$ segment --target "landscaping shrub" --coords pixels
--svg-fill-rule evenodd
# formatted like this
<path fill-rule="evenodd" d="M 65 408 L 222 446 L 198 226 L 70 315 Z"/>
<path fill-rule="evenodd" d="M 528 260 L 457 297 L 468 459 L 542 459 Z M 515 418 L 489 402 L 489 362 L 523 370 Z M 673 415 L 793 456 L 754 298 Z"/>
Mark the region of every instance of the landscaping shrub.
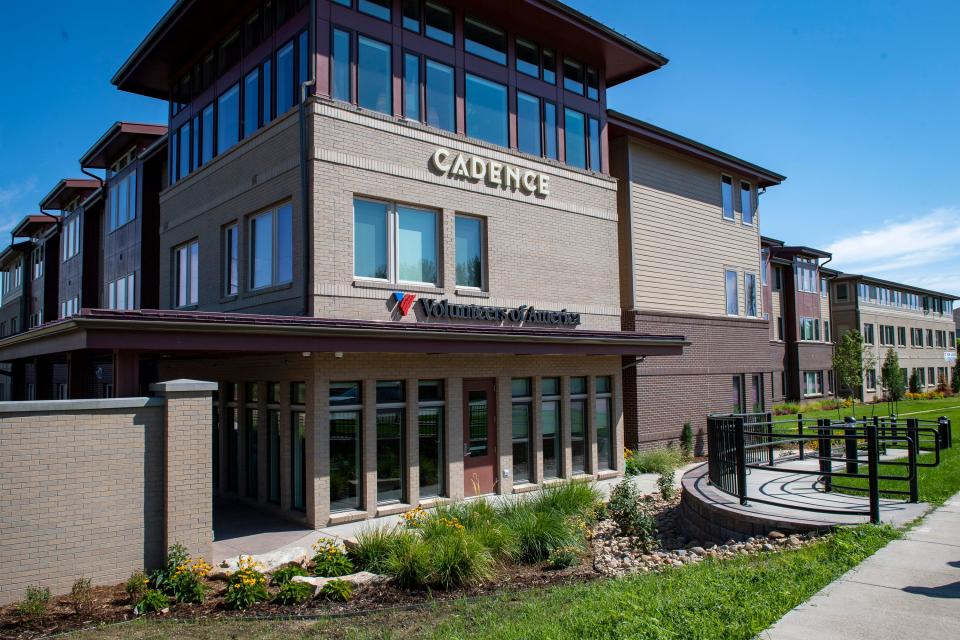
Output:
<path fill-rule="evenodd" d="M 660 473 L 674 469 L 682 465 L 684 461 L 681 450 L 669 448 L 663 448 L 654 450 L 639 452 L 630 452 L 631 454 L 626 460 L 626 471 L 628 476 L 637 475 L 643 473 Z"/>
<path fill-rule="evenodd" d="M 393 550 L 387 563 L 387 572 L 404 588 L 436 588 L 447 589 L 478 583 L 493 577 L 494 557 L 491 551 L 473 531 L 468 531 L 458 518 L 450 515 L 449 510 L 439 510 L 420 519 L 418 532 L 399 539 L 400 543 Z"/>
<path fill-rule="evenodd" d="M 451 506 L 442 506 L 437 509 L 438 514 L 457 519 L 465 528 L 469 534 L 481 542 L 491 553 L 496 559 L 507 559 L 512 558 L 516 555 L 518 544 L 516 534 L 505 524 L 498 511 L 492 504 L 485 500 L 478 500 Z"/>
<path fill-rule="evenodd" d="M 301 605 L 312 597 L 313 593 L 313 586 L 309 584 L 301 582 L 293 582 L 289 581 L 282 583 L 278 592 L 274 597 L 272 601 L 277 604 L 291 606 Z"/>
<path fill-rule="evenodd" d="M 607 509 L 610 516 L 618 526 L 622 534 L 626 536 L 635 537 L 638 546 L 647 551 L 652 549 L 654 542 L 655 523 L 653 518 L 648 514 L 641 504 L 641 496 L 639 491 L 629 478 L 626 478 L 615 486 L 611 494 Z"/>
<path fill-rule="evenodd" d="M 692 426 L 690 422 L 686 422 L 683 426 L 680 441 L 681 451 L 685 459 L 691 459 L 694 454 L 694 436 Z"/>
<path fill-rule="evenodd" d="M 165 593 L 175 598 L 178 602 L 200 604 L 204 601 L 208 588 L 203 581 L 211 569 L 211 566 L 201 559 L 192 561 L 188 558 L 187 562 L 177 567 L 170 579 Z"/>
<path fill-rule="evenodd" d="M 534 506 L 537 510 L 546 511 L 555 511 L 567 517 L 589 518 L 596 510 L 597 504 L 602 501 L 599 493 L 593 484 L 585 481 L 571 481 L 545 487 L 533 500 Z"/>
<path fill-rule="evenodd" d="M 147 589 L 142 594 L 134 606 L 134 615 L 142 615 L 153 612 L 161 611 L 169 606 L 169 600 L 163 593 L 155 589 Z"/>
<path fill-rule="evenodd" d="M 412 532 L 392 527 L 377 527 L 363 530 L 358 534 L 356 543 L 349 548 L 348 553 L 356 568 L 379 574 L 387 574 L 389 560 L 397 550 L 406 545 L 414 536 Z"/>
<path fill-rule="evenodd" d="M 41 620 L 46 616 L 51 595 L 48 588 L 31 585 L 26 588 L 24 600 L 17 604 L 14 611 L 20 616 L 32 620 Z"/>
<path fill-rule="evenodd" d="M 153 588 L 157 589 L 172 596 L 173 582 L 174 575 L 180 566 L 185 564 L 190 560 L 189 555 L 185 547 L 181 543 L 176 543 L 169 548 L 164 566 L 156 570 L 152 573 L 150 578 Z"/>
<path fill-rule="evenodd" d="M 576 564 L 579 560 L 581 549 L 574 546 L 567 546 L 552 550 L 548 558 L 548 563 L 551 569 L 562 569 L 570 567 Z"/>
<path fill-rule="evenodd" d="M 81 617 L 87 615 L 92 611 L 93 599 L 91 580 L 81 577 L 73 583 L 69 597 L 69 601 L 76 614 Z"/>
<path fill-rule="evenodd" d="M 320 591 L 320 596 L 326 599 L 334 601 L 345 602 L 349 600 L 353 592 L 353 585 L 345 580 L 332 580 L 323 586 Z"/>
<path fill-rule="evenodd" d="M 282 567 L 274 571 L 271 576 L 271 582 L 274 586 L 281 587 L 289 583 L 294 576 L 308 576 L 309 574 L 307 570 L 299 564 L 294 563 Z"/>
<path fill-rule="evenodd" d="M 141 571 L 137 571 L 129 578 L 125 584 L 125 590 L 132 605 L 136 605 L 143 597 L 143 596 L 149 589 L 150 579 Z"/>
<path fill-rule="evenodd" d="M 259 571 L 259 565 L 249 556 L 241 556 L 239 560 L 239 569 L 230 576 L 224 603 L 231 609 L 245 609 L 259 602 L 267 600 L 269 596 L 266 587 L 266 578 L 263 573 Z"/>
<path fill-rule="evenodd" d="M 675 479 L 675 471 L 669 471 L 660 474 L 657 480 L 657 485 L 663 500 L 672 500 L 676 493 L 676 489 L 674 485 Z"/>
<path fill-rule="evenodd" d="M 312 545 L 315 552 L 313 559 L 313 574 L 320 577 L 340 577 L 354 573 L 353 563 L 343 550 L 334 542 L 326 540 L 319 540 Z"/>
<path fill-rule="evenodd" d="M 514 532 L 517 540 L 517 550 L 513 558 L 519 562 L 531 564 L 546 560 L 552 550 L 566 546 L 575 545 L 582 536 L 572 517 L 566 515 L 559 510 L 543 508 L 535 501 L 521 501 L 511 505 L 504 505 L 500 513 L 505 525 Z"/>

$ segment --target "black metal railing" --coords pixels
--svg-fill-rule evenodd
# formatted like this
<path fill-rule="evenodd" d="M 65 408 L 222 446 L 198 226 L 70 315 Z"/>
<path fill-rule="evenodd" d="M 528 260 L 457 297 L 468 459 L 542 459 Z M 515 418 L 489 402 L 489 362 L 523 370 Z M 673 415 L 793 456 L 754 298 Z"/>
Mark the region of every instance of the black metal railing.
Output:
<path fill-rule="evenodd" d="M 712 415 L 708 417 L 708 458 L 710 483 L 722 491 L 739 498 L 741 504 L 746 505 L 750 501 L 824 514 L 869 516 L 871 522 L 880 523 L 880 482 L 888 482 L 882 491 L 884 495 L 902 496 L 915 503 L 919 501 L 919 468 L 939 466 L 942 450 L 952 448 L 952 424 L 945 416 L 935 420 L 899 419 L 895 416 L 843 420 L 809 419 L 799 415 L 796 420 L 777 421 L 769 413 Z M 785 502 L 749 494 L 747 478 L 750 471 L 773 468 L 782 473 L 818 476 L 817 485 L 827 492 L 837 489 L 848 491 L 867 491 L 870 508 L 831 509 Z M 814 458 L 818 460 L 817 468 L 789 466 L 790 461 Z M 867 489 L 842 484 L 843 479 L 866 479 Z M 906 468 L 906 475 L 893 475 L 885 470 L 897 467 Z M 921 461 L 921 454 L 933 454 L 933 461 Z M 799 448 L 798 454 L 784 455 L 784 450 Z M 891 488 L 898 483 L 904 483 L 904 488 Z"/>

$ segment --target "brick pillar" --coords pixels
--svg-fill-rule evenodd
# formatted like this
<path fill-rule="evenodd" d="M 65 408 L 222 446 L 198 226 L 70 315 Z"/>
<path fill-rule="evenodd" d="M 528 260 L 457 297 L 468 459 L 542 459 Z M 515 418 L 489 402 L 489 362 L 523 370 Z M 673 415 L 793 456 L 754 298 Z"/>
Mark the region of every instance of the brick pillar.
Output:
<path fill-rule="evenodd" d="M 212 420 L 212 394 L 217 388 L 217 383 L 188 380 L 175 380 L 151 385 L 151 390 L 165 399 L 164 437 L 165 480 L 164 485 L 164 549 L 178 542 L 184 545 L 192 556 L 212 561 L 213 524 L 212 519 L 212 446 L 210 435 Z"/>
<path fill-rule="evenodd" d="M 409 379 L 405 381 L 407 391 L 406 396 L 407 403 L 405 417 L 406 424 L 405 435 L 405 469 L 403 473 L 405 490 L 404 494 L 407 504 L 416 505 L 420 502 L 420 475 L 419 462 L 420 458 L 419 445 L 419 384 L 417 379 Z"/>
<path fill-rule="evenodd" d="M 561 415 L 561 431 L 559 439 L 560 452 L 559 453 L 559 473 L 560 477 L 569 479 L 573 476 L 572 463 L 571 433 L 572 429 L 570 384 L 571 380 L 570 376 L 562 376 L 561 403 L 562 408 Z"/>
<path fill-rule="evenodd" d="M 114 367 L 114 398 L 136 397 L 140 395 L 139 382 L 139 353 L 123 350 L 116 350 L 113 357 Z"/>
<path fill-rule="evenodd" d="M 531 459 L 530 482 L 538 485 L 543 483 L 543 437 L 541 416 L 542 410 L 542 377 L 537 376 L 532 379 L 531 391 L 532 395 L 531 409 L 532 413 L 531 434 Z"/>
<path fill-rule="evenodd" d="M 625 437 L 626 421 L 624 395 L 624 375 L 614 375 L 613 380 L 613 413 L 611 417 L 611 439 L 612 455 L 615 462 L 617 472 L 622 475 L 625 471 L 625 462 L 623 454 L 625 443 Z"/>
<path fill-rule="evenodd" d="M 496 493 L 503 495 L 512 494 L 513 490 L 512 420 L 512 377 L 503 376 L 496 379 L 496 407 L 497 415 L 496 426 L 498 459 L 494 469 Z M 504 470 L 509 471 L 509 476 L 505 477 Z"/>
<path fill-rule="evenodd" d="M 447 471 L 447 496 L 452 499 L 463 499 L 465 494 L 464 469 L 464 454 L 463 450 L 464 442 L 463 389 L 463 378 L 448 378 L 446 391 L 447 407 L 447 455 L 446 459 Z"/>
<path fill-rule="evenodd" d="M 321 375 L 321 365 L 317 361 L 312 379 L 307 383 L 308 412 L 307 416 L 308 420 L 307 457 L 310 462 L 307 473 L 307 520 L 315 529 L 326 525 L 330 517 L 330 414 L 329 381 Z"/>
<path fill-rule="evenodd" d="M 369 378 L 362 381 L 361 393 L 363 400 L 361 449 L 362 447 L 362 458 L 361 471 L 362 475 L 361 498 L 361 510 L 365 510 L 370 517 L 375 517 L 377 508 L 377 436 L 376 413 L 376 378 Z"/>
<path fill-rule="evenodd" d="M 588 394 L 586 410 L 586 427 L 585 442 L 586 472 L 594 476 L 600 471 L 597 441 L 596 406 L 596 376 L 589 376 L 587 381 L 588 385 Z M 613 426 L 613 417 L 611 414 L 611 429 Z"/>

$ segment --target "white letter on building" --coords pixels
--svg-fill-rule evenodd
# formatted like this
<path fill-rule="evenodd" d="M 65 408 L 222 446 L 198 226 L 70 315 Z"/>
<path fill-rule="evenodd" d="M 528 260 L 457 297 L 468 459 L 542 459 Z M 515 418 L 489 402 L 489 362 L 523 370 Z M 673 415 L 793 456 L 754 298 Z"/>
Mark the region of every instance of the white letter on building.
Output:
<path fill-rule="evenodd" d="M 445 173 L 449 172 L 451 165 L 448 161 L 450 154 L 448 150 L 439 147 L 432 156 L 432 163 L 437 169 Z"/>

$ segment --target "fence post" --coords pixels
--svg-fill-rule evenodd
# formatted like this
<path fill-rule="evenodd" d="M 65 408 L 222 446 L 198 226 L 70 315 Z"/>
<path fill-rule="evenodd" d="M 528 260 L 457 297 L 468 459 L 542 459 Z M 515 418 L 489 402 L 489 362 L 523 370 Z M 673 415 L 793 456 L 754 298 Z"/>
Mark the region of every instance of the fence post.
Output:
<path fill-rule="evenodd" d="M 826 419 L 819 419 L 817 428 L 819 437 L 818 442 L 818 447 L 819 467 L 821 473 L 829 474 L 832 470 L 832 464 L 830 459 L 832 455 L 830 433 L 830 421 Z M 825 475 L 823 479 L 825 492 L 831 492 L 832 479 L 829 475 Z"/>
<path fill-rule="evenodd" d="M 804 461 L 805 457 L 805 444 L 803 439 L 804 429 L 803 418 L 803 414 L 798 414 L 797 418 L 798 434 L 800 438 L 799 443 L 799 459 Z"/>
<path fill-rule="evenodd" d="M 845 419 L 844 433 L 845 437 L 845 446 L 846 472 L 852 474 L 858 473 L 858 462 L 857 435 L 855 419 L 848 415 Z"/>
<path fill-rule="evenodd" d="M 742 417 L 735 418 L 735 437 L 736 459 L 737 490 L 741 506 L 747 506 L 747 484 L 744 421 Z"/>
<path fill-rule="evenodd" d="M 768 452 L 769 466 L 774 466 L 775 462 L 775 448 L 774 444 L 775 440 L 773 437 L 774 430 L 773 417 L 772 413 L 765 414 L 767 424 L 768 444 Z"/>
<path fill-rule="evenodd" d="M 938 420 L 938 428 L 940 439 L 940 448 L 945 449 L 952 448 L 952 444 L 951 421 L 945 416 L 941 416 Z"/>
<path fill-rule="evenodd" d="M 917 456 L 918 458 L 918 420 L 914 418 L 909 418 L 907 424 L 908 440 L 908 467 L 910 475 L 909 484 L 910 502 L 915 503 L 919 502 Z"/>
<path fill-rule="evenodd" d="M 878 435 L 886 435 L 885 430 L 882 426 L 881 418 L 878 416 L 874 416 L 873 420 L 873 424 L 877 429 Z M 884 454 L 886 453 L 886 449 L 885 442 L 878 442 L 878 450 Z"/>
<path fill-rule="evenodd" d="M 880 524 L 880 512 L 879 508 L 880 504 L 879 487 L 879 458 L 878 435 L 878 428 L 876 424 L 869 424 L 866 426 L 867 436 L 868 458 L 869 492 L 870 514 L 870 523 L 875 524 Z"/>

